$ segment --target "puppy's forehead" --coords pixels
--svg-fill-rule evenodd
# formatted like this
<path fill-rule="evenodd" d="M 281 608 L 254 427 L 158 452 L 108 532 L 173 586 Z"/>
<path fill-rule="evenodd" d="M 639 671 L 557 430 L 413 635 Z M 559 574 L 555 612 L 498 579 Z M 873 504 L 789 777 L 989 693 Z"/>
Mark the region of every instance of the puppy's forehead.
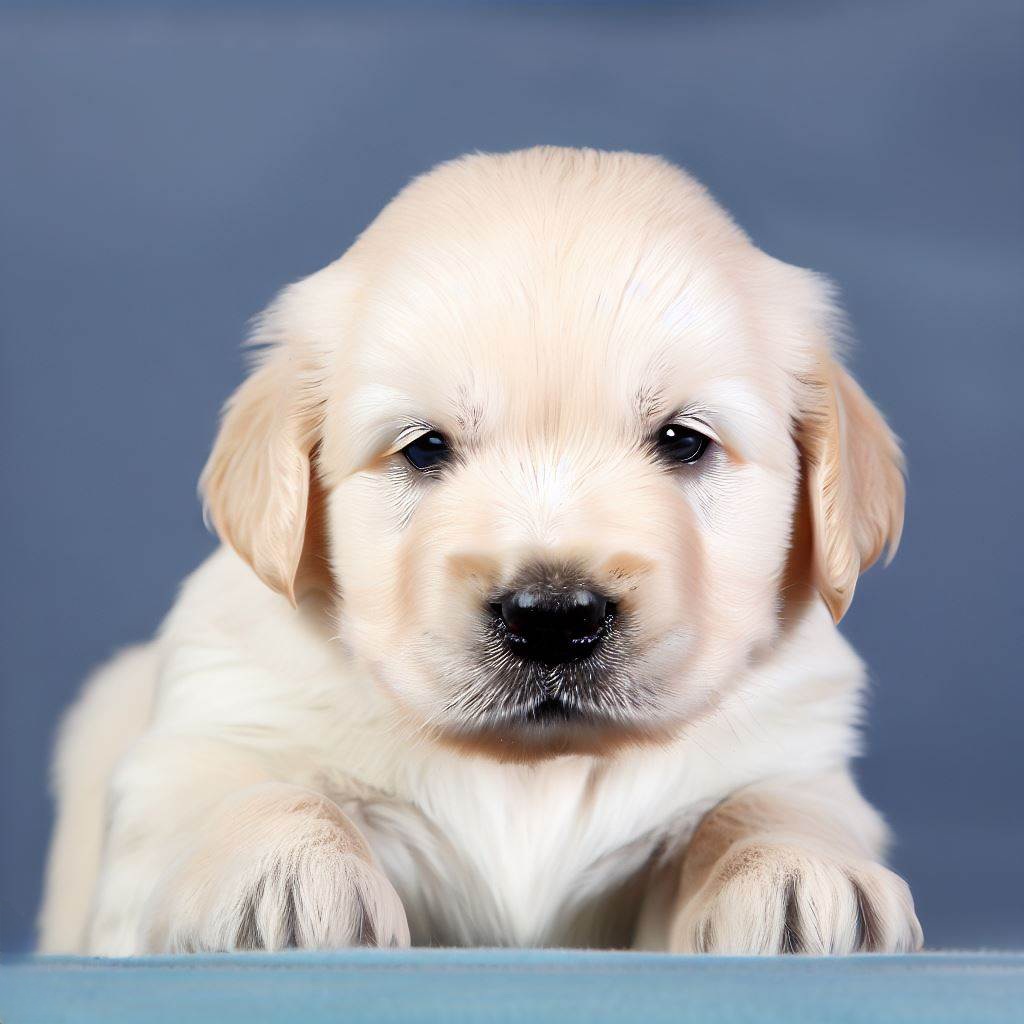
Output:
<path fill-rule="evenodd" d="M 498 157 L 476 157 L 444 167 L 413 184 L 386 209 L 352 251 L 364 283 L 349 356 L 352 376 L 367 411 L 397 402 L 412 415 L 451 429 L 485 429 L 491 421 L 532 423 L 579 419 L 599 412 L 602 423 L 669 412 L 680 401 L 751 382 L 763 361 L 750 320 L 746 278 L 757 251 L 693 179 L 658 159 L 625 154 L 535 150 Z"/>

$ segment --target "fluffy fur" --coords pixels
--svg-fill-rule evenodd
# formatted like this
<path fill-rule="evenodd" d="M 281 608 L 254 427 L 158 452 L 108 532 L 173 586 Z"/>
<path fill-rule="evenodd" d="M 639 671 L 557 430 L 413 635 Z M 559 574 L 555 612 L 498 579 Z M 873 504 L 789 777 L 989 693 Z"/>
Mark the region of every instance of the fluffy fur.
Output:
<path fill-rule="evenodd" d="M 229 404 L 202 482 L 210 518 L 225 543 L 190 579 L 156 639 L 99 672 L 65 722 L 57 752 L 57 820 L 41 920 L 41 950 L 111 955 L 292 946 L 440 944 L 626 946 L 728 952 L 911 950 L 922 941 L 907 886 L 882 866 L 886 829 L 849 779 L 865 672 L 836 629 L 862 569 L 898 542 L 904 501 L 898 443 L 836 357 L 836 312 L 826 283 L 760 253 L 694 180 L 660 159 L 629 154 L 545 148 L 456 160 L 411 183 L 339 261 L 286 290 L 257 325 L 258 364 Z M 586 678 L 555 670 L 538 679 L 502 655 L 483 628 L 485 604 L 530 564 L 569 566 L 615 597 L 626 625 L 603 665 Z M 687 422 L 713 437 L 701 463 L 671 469 L 656 457 L 650 438 L 664 422 Z M 416 475 L 399 449 L 429 427 L 451 438 L 457 461 L 431 478 Z M 583 722 L 532 723 L 523 713 L 540 686 L 587 707 Z"/>

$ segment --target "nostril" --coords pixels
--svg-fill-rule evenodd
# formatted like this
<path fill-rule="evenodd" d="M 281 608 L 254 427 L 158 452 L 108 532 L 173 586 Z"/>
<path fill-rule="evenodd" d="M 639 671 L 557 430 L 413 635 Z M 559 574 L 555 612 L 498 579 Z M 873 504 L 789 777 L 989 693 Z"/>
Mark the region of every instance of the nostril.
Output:
<path fill-rule="evenodd" d="M 490 611 L 499 623 L 509 648 L 521 656 L 551 664 L 556 664 L 581 658 L 590 653 L 602 639 L 617 611 L 616 605 L 600 593 L 584 588 L 561 589 L 541 584 L 507 593 L 498 601 L 490 602 Z"/>
<path fill-rule="evenodd" d="M 592 634 L 603 625 L 609 603 L 605 597 L 590 590 L 578 589 L 567 595 L 562 612 L 565 620 L 564 628 L 575 636 L 584 637 Z"/>

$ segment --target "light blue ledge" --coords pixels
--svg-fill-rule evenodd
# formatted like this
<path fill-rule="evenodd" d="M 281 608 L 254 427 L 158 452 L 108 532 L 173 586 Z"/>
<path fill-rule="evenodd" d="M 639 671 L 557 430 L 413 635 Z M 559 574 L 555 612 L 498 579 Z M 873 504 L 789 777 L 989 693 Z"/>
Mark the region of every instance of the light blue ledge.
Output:
<path fill-rule="evenodd" d="M 202 1024 L 226 1022 L 308 1024 L 327 1022 L 517 1022 L 563 1024 L 574 1021 L 694 1024 L 849 1024 L 1024 1022 L 1024 954 L 932 954 L 835 958 L 727 958 L 563 951 L 421 950 L 407 951 L 356 950 L 327 954 L 303 952 L 117 960 L 34 958 L 7 961 L 0 966 L 0 1020 L 5 1024 L 109 1024 L 116 1022 Z"/>

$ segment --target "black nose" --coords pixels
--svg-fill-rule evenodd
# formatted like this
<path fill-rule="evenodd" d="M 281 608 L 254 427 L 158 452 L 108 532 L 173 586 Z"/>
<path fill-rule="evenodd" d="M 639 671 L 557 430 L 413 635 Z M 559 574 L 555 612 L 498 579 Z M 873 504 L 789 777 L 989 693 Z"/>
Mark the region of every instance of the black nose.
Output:
<path fill-rule="evenodd" d="M 590 654 L 602 640 L 616 612 L 614 603 L 601 594 L 587 588 L 554 586 L 549 583 L 539 583 L 506 594 L 491 606 L 492 613 L 499 622 L 508 648 L 521 657 L 551 665 L 560 664 L 582 658 Z"/>

